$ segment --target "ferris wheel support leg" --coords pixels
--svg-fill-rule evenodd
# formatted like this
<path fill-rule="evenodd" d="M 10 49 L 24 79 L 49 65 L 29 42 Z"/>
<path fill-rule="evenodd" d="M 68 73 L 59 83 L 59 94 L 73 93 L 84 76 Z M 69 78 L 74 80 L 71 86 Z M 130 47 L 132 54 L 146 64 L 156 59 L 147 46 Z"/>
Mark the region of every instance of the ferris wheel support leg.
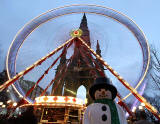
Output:
<path fill-rule="evenodd" d="M 98 71 L 102 77 L 105 76 L 104 72 L 102 72 L 99 66 L 95 61 L 91 55 L 89 54 L 86 53 L 88 52 L 82 51 L 80 49 L 80 52 L 84 58 L 86 58 L 85 60 L 87 60 L 86 56 L 85 57 L 84 53 L 88 54 L 86 55 L 90 57 L 89 58 L 94 62 L 94 63 Z M 130 116 L 133 116 L 133 114 L 130 110 L 126 104 L 122 99 L 120 93 L 117 93 L 117 96 L 119 100 L 118 104 L 124 108 L 128 113 Z M 85 62 L 88 64 L 89 66 L 89 62 Z"/>
<path fill-rule="evenodd" d="M 160 115 L 156 109 L 149 103 L 148 103 L 146 99 L 139 94 L 134 88 L 130 86 L 130 84 L 121 77 L 116 71 L 112 69 L 112 67 L 107 64 L 108 63 L 104 61 L 102 57 L 101 57 L 97 54 L 96 53 L 93 49 L 90 48 L 82 38 L 78 37 L 77 37 L 82 43 L 83 45 L 87 47 L 90 52 L 106 67 L 121 83 L 137 98 L 141 103 L 144 103 L 146 108 L 151 112 L 152 112 L 153 115 L 159 120 L 160 120 Z"/>
<path fill-rule="evenodd" d="M 22 71 L 16 75 L 11 79 L 7 81 L 2 85 L 0 87 L 0 91 L 4 90 L 6 88 L 12 84 L 21 77 L 29 72 L 34 68 L 42 63 L 47 59 L 49 58 L 61 49 L 71 41 L 75 38 L 72 38 L 68 40 L 60 46 L 48 54 L 44 57 L 37 61 L 33 64 L 27 68 L 25 69 L 27 70 Z"/>
<path fill-rule="evenodd" d="M 118 92 L 117 94 L 118 100 L 119 98 L 118 104 L 124 108 L 128 113 L 130 116 L 133 116 L 133 114 L 128 107 L 124 101 L 122 101 L 121 96 Z"/>

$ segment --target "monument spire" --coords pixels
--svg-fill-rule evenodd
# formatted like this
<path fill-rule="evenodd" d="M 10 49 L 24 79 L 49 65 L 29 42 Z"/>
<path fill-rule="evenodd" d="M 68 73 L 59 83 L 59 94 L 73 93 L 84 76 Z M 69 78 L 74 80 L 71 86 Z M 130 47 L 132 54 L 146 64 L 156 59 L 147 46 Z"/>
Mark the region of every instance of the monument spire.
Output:
<path fill-rule="evenodd" d="M 86 14 L 84 13 L 83 17 L 81 21 L 80 28 L 80 29 L 84 30 L 82 29 L 88 29 L 87 22 Z"/>
<path fill-rule="evenodd" d="M 99 41 L 97 40 L 96 52 L 101 58 L 101 49 L 100 48 Z"/>
<path fill-rule="evenodd" d="M 81 21 L 79 29 L 80 28 L 83 32 L 81 38 L 86 41 L 86 43 L 90 46 L 91 46 L 90 39 L 90 33 L 88 27 L 86 14 L 84 13 L 83 17 Z"/>

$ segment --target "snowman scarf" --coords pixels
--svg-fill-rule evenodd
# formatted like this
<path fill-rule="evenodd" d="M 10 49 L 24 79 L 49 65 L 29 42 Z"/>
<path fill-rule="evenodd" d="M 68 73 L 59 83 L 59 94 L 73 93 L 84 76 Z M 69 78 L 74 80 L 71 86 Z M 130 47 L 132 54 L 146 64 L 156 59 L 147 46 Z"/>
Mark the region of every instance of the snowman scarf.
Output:
<path fill-rule="evenodd" d="M 120 123 L 117 110 L 116 106 L 113 100 L 107 99 L 98 99 L 93 102 L 95 103 L 99 103 L 106 104 L 110 107 L 111 115 L 111 124 L 120 124 Z"/>

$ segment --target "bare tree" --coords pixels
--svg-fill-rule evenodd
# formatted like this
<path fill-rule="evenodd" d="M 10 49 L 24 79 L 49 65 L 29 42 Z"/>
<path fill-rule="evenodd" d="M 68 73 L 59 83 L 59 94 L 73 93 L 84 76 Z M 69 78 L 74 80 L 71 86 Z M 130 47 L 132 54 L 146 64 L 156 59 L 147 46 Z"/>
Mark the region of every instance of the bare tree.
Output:
<path fill-rule="evenodd" d="M 160 104 L 160 96 L 158 95 L 154 96 L 156 97 L 151 97 L 145 94 L 143 96 L 148 100 L 146 101 L 150 102 L 150 104 L 151 104 L 156 108 L 159 113 L 160 111 L 160 106 L 159 108 Z M 145 112 L 147 116 L 147 119 L 153 122 L 157 122 L 156 121 L 160 122 L 160 121 L 157 120 L 151 112 L 146 109 L 145 108 Z"/>
<path fill-rule="evenodd" d="M 2 102 L 6 103 L 8 99 L 8 97 L 9 97 L 7 92 L 6 89 L 0 92 L 0 102 Z M 3 72 L 0 72 L 0 85 L 1 85 L 6 81 L 8 80 L 7 74 L 6 70 L 3 70 Z"/>
<path fill-rule="evenodd" d="M 158 90 L 160 90 L 160 53 L 156 48 L 152 46 L 151 49 L 151 62 L 150 67 L 151 71 L 150 76 L 152 80 L 152 81 L 155 85 L 154 89 L 155 88 Z"/>
<path fill-rule="evenodd" d="M 147 76 L 148 80 L 147 86 L 145 91 L 143 95 L 151 105 L 152 105 L 156 108 L 159 113 L 160 113 L 160 95 L 159 97 L 160 89 L 160 51 L 153 46 L 152 45 L 150 50 L 151 52 L 151 60 L 149 70 L 149 72 Z M 147 113 L 147 118 L 155 123 L 156 119 L 153 114 L 146 109 L 145 108 L 146 115 Z"/>

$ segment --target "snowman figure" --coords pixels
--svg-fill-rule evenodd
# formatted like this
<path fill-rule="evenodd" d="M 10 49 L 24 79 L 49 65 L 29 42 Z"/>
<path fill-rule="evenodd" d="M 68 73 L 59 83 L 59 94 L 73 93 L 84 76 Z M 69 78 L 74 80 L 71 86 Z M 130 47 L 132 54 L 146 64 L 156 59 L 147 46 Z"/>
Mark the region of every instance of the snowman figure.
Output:
<path fill-rule="evenodd" d="M 116 103 L 115 104 L 114 100 L 117 94 L 117 89 L 113 86 L 108 78 L 104 77 L 100 77 L 96 79 L 94 83 L 89 90 L 89 93 L 91 97 L 94 101 L 94 103 L 90 104 L 85 111 L 83 120 L 83 124 L 127 124 L 127 123 L 123 109 Z"/>

